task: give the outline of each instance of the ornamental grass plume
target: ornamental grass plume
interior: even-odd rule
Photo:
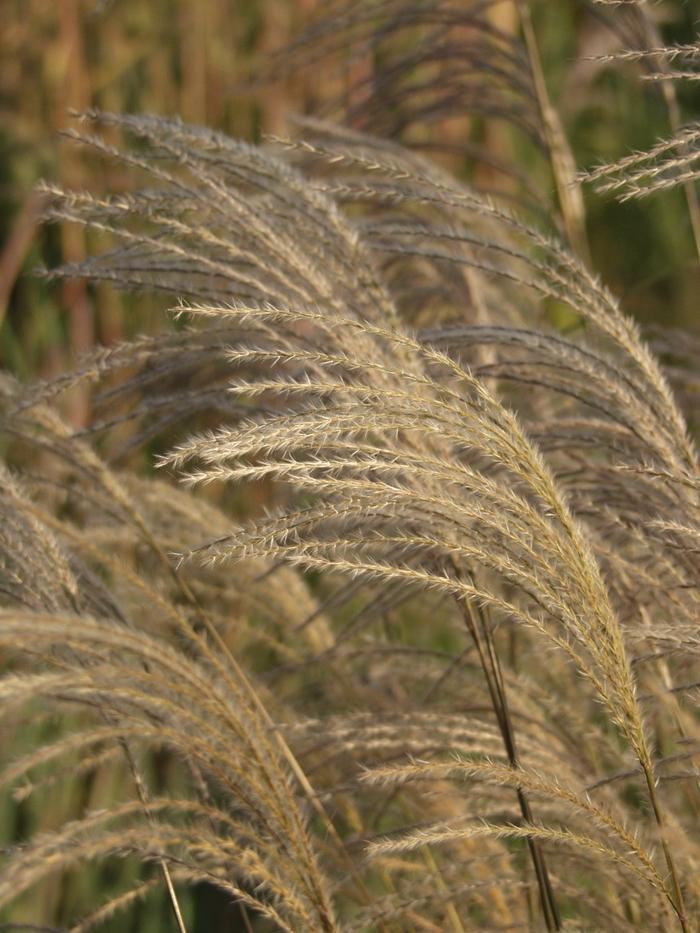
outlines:
[[[177,330],[94,352],[63,378],[21,387],[7,378],[2,385],[2,426],[13,442],[13,469],[4,469],[0,641],[10,660],[1,687],[6,721],[61,721],[49,739],[9,759],[0,778],[22,801],[49,799],[55,785],[109,772],[116,788],[102,807],[82,811],[6,850],[0,890],[2,909],[80,863],[121,860],[134,868],[91,913],[56,921],[85,932],[165,890],[178,928],[187,929],[193,886],[205,884],[235,905],[241,930],[696,929],[700,905],[697,699],[700,469],[680,400],[693,398],[692,349],[664,331],[655,342],[669,372],[588,265],[569,168],[541,87],[536,47],[493,31],[481,4],[366,4],[355,20],[341,4],[289,53],[292,63],[313,37],[320,55],[342,26],[359,42],[421,29],[421,45],[385,64],[365,102],[368,126],[351,128],[317,118],[299,120],[300,135],[253,146],[175,119],[86,111],[70,139],[126,166],[140,181],[130,194],[96,195],[45,185],[51,220],[81,224],[109,243],[106,251],[51,273],[176,294]],[[414,148],[381,138],[382,120],[415,123],[417,98],[402,84],[419,63],[449,61],[455,38],[466,28],[476,43],[464,66],[492,91],[484,106],[511,94],[513,124],[537,135],[558,195],[549,228],[450,174]],[[648,159],[683,186],[688,169],[657,162],[691,150],[692,130],[680,142],[586,174],[585,182],[621,177],[630,192]],[[54,410],[61,393],[79,383],[93,385],[93,420],[84,431],[73,433]],[[243,521],[232,518],[227,490],[264,491],[264,506]],[[118,467],[147,443],[159,449],[157,477]],[[574,322],[564,333],[546,312],[555,302]],[[482,38],[503,56],[484,65],[476,53]],[[442,98],[425,105],[432,118],[448,104]],[[127,425],[125,443],[103,447]],[[662,53],[622,53],[623,62]]]

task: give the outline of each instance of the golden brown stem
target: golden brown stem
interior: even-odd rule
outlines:
[[[571,247],[585,262],[589,262],[590,256],[585,226],[585,212],[581,186],[577,179],[573,155],[556,110],[552,105],[547,88],[528,3],[524,0],[515,0],[528,55],[533,82],[548,149],[553,177],[566,234]]]

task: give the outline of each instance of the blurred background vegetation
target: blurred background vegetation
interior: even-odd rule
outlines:
[[[328,114],[338,113],[341,99],[362,126],[362,102],[345,99],[383,50],[365,47],[360,55],[343,48],[304,68],[262,81],[276,52],[290,42],[321,5],[315,0],[146,0],[4,0],[0,46],[0,365],[22,379],[57,376],[97,343],[107,344],[169,326],[163,295],[132,295],[79,281],[53,284],[33,270],[81,260],[91,249],[90,234],[73,225],[42,226],[37,183],[42,177],[69,187],[94,191],[128,189],[130,182],[120,164],[108,164],[58,137],[70,123],[69,111],[89,108],[179,116],[246,139],[259,140],[263,133],[286,133],[288,114],[314,112],[328,104]],[[534,26],[549,92],[559,114],[579,169],[620,157],[669,133],[668,109],[659,83],[641,83],[638,67],[609,67],[589,59],[620,48],[620,41],[590,4],[573,0],[544,0],[532,4]],[[647,200],[622,204],[586,191],[586,228],[593,267],[621,299],[624,308],[646,325],[687,328],[700,336],[697,302],[700,266],[682,189]],[[526,139],[501,123],[467,115],[453,114],[398,135],[460,174],[508,196],[508,177],[471,156],[467,143],[480,144],[499,163],[517,164],[531,191],[553,191],[549,168]],[[82,807],[107,805],[121,776],[105,769],[90,785],[49,788],[29,810],[3,797],[0,819],[10,839],[59,824]],[[45,911],[26,906],[26,918],[73,912],[93,888],[109,888],[108,868],[96,868],[44,889]],[[653,13],[665,42],[687,42],[697,38],[699,9],[691,2],[654,3]],[[237,928],[232,908],[203,896],[196,907],[187,904],[192,933]],[[161,929],[160,920],[168,915],[164,901],[152,900],[134,913],[133,930]],[[64,414],[77,428],[88,421],[90,400],[82,388],[63,397]],[[520,28],[514,5],[505,1],[488,11],[497,28],[512,32]],[[698,114],[700,81],[678,89],[681,120]],[[22,735],[7,739],[14,751],[39,744],[30,722]]]
[[[120,112],[155,112],[205,124],[245,138],[256,137],[261,127],[280,130],[284,112],[304,105],[304,88],[294,79],[266,94],[245,92],[242,87],[271,49],[284,43],[299,26],[309,0],[234,0],[190,0],[186,2],[125,0],[64,0],[54,5],[36,0],[3,3],[3,26],[0,39],[0,303],[2,365],[22,378],[64,371],[70,360],[97,342],[110,344],[138,331],[148,331],[162,315],[162,298],[154,309],[148,300],[133,301],[105,288],[94,291],[78,281],[56,289],[32,274],[34,267],[79,260],[86,252],[84,232],[66,225],[56,228],[41,227],[41,201],[33,189],[42,177],[72,187],[94,190],[124,188],[123,170],[91,162],[84,152],[59,141],[58,133],[70,123],[69,112],[95,106]],[[71,398],[73,423],[84,421],[84,399]]]

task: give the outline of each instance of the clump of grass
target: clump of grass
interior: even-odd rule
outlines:
[[[399,144],[320,120],[302,121],[303,137],[253,146],[173,119],[85,112],[72,138],[132,169],[143,184],[129,195],[98,196],[46,186],[51,219],[84,225],[112,241],[107,251],[52,273],[174,293],[185,329],[92,353],[67,377],[26,387],[4,382],[2,422],[24,476],[4,481],[2,642],[12,659],[2,684],[7,718],[38,704],[42,719],[78,710],[78,725],[10,762],[0,778],[25,800],[45,794],[56,782],[102,771],[119,774],[120,795],[8,850],[0,891],[2,906],[81,861],[121,858],[143,867],[87,916],[42,918],[86,931],[166,887],[178,927],[188,928],[187,885],[205,882],[234,902],[247,929],[356,930],[506,928],[695,929],[700,897],[696,871],[700,736],[694,702],[697,693],[700,471],[695,447],[662,365],[585,261],[577,203],[563,196],[571,179],[544,92],[530,23],[526,48],[508,40],[505,56],[524,55],[534,83],[527,98],[552,171],[562,240]],[[129,448],[156,441],[175,427],[188,433],[158,455],[159,479],[120,472],[108,459],[125,453],[110,441],[130,421]],[[66,388],[94,383],[95,415],[86,431],[73,434],[51,407]],[[209,487],[266,490],[266,510],[241,523],[203,496]],[[429,24],[443,50],[451,5],[391,6],[391,29]],[[477,3],[460,25],[496,39]],[[163,789],[152,772],[158,758],[169,762]],[[132,139],[124,149],[104,140],[104,130]],[[357,28],[368,29],[379,11],[371,7]]]

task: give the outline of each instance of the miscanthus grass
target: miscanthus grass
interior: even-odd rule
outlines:
[[[61,379],[25,386],[2,381],[2,428],[12,443],[1,485],[0,637],[7,666],[0,687],[8,736],[30,718],[51,738],[6,755],[0,779],[21,805],[48,806],[54,787],[112,774],[116,790],[100,809],[83,807],[4,850],[0,897],[7,912],[80,864],[122,860],[139,867],[84,915],[43,917],[77,933],[117,919],[164,889],[175,929],[187,930],[190,887],[205,884],[235,905],[231,930],[696,929],[700,908],[698,668],[700,469],[680,400],[692,400],[693,346],[661,332],[657,346],[674,363],[668,373],[588,265],[579,187],[584,181],[627,198],[685,185],[689,215],[694,218],[697,129],[679,126],[666,142],[579,176],[546,93],[533,26],[522,3],[523,43],[491,26],[488,3],[440,3],[339,6],[288,53],[289,62],[346,34],[358,44],[393,36],[398,51],[362,98],[372,133],[317,119],[300,120],[300,135],[253,146],[173,119],[81,113],[70,138],[130,168],[140,183],[128,194],[100,195],[45,186],[52,220],[83,225],[110,244],[106,251],[52,273],[172,293],[179,329],[96,351]],[[508,118],[534,140],[551,168],[556,197],[551,228],[458,180],[414,149],[383,138],[471,99],[483,87],[477,111]],[[700,57],[696,46],[662,47],[646,42],[619,54],[620,65],[643,64],[664,86],[684,77]],[[80,382],[93,385],[93,420],[77,434],[56,413],[58,396]],[[249,522],[234,521],[222,490],[244,488],[265,504]],[[146,477],[115,465],[177,432]],[[628,41],[650,39],[648,15],[635,5],[618,26]],[[568,309],[567,332],[551,324],[551,306]],[[404,29],[422,37],[408,54],[399,40]],[[212,484],[220,491],[218,506],[201,488]],[[469,55],[456,54],[465,33]]]

